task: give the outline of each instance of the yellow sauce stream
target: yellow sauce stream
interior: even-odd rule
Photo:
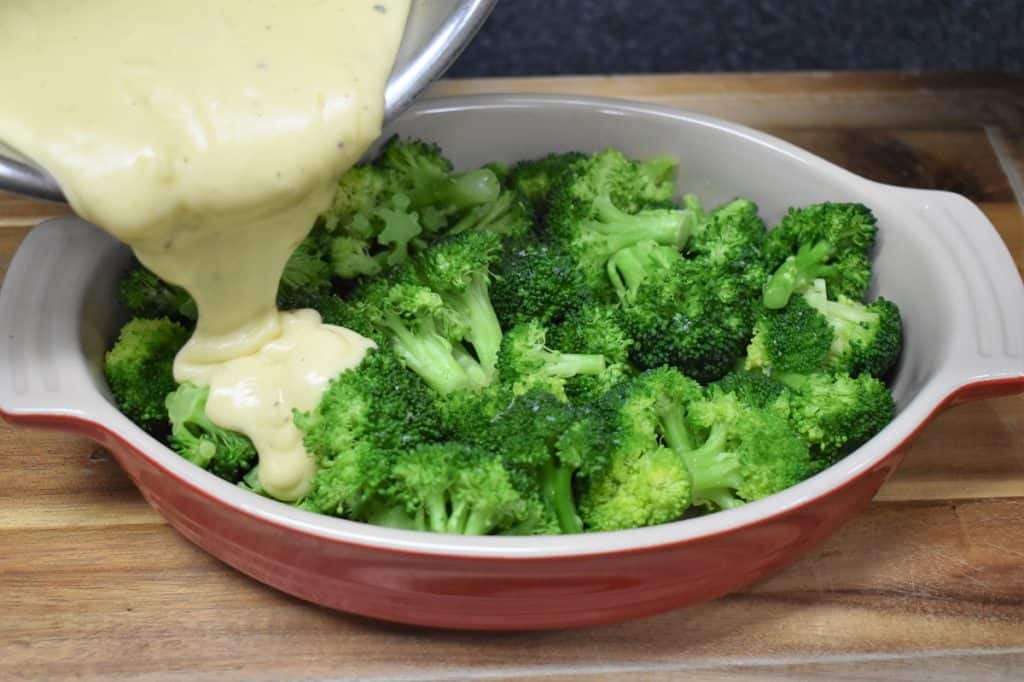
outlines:
[[[206,413],[219,426],[246,433],[258,448],[260,483],[273,496],[292,501],[307,493],[316,467],[291,419],[293,409],[312,410],[332,377],[360,363],[371,342],[351,331],[323,324],[315,311],[279,312],[275,304],[278,282],[291,253],[329,202],[336,182],[380,133],[385,87],[405,25],[410,0],[176,0],[6,0],[0,4],[0,63],[4,72],[0,139],[53,173],[76,212],[130,245],[140,260],[162,278],[185,287],[197,301],[199,316],[195,333],[175,361],[175,379],[211,386]]]

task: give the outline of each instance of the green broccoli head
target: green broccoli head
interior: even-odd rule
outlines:
[[[422,519],[424,529],[436,532],[464,535],[483,535],[514,526],[526,516],[526,504],[500,458],[482,449],[454,442],[421,445],[398,455],[391,470],[392,483],[388,493],[415,518]]]
[[[465,331],[461,338],[470,344],[485,375],[491,380],[495,377],[502,330],[490,299],[489,286],[491,277],[490,270],[498,259],[501,248],[500,238],[492,232],[467,232],[439,241],[418,257],[414,264],[420,281],[439,295],[445,306],[454,311]]]
[[[635,457],[614,458],[606,472],[591,483],[580,498],[579,509],[587,531],[610,531],[655,525],[678,520],[691,505],[690,474],[682,458],[676,453],[664,446],[641,452]]]
[[[139,263],[135,263],[125,274],[120,281],[118,291],[120,301],[131,314],[137,317],[152,318],[168,318],[192,325],[197,318],[198,314],[195,302],[189,294],[182,288],[165,282]]]
[[[707,387],[709,391],[734,394],[739,401],[745,405],[756,408],[768,408],[784,414],[788,414],[788,390],[785,385],[775,380],[762,371],[748,371],[740,369],[731,372]]]
[[[515,397],[491,418],[484,429],[471,437],[474,445],[499,456],[512,474],[517,487],[524,495],[540,502],[546,510],[540,517],[557,519],[561,531],[565,533],[581,533],[582,525],[576,511],[572,477],[577,474],[586,475],[594,469],[602,466],[603,450],[563,451],[560,438],[575,421],[574,409],[557,397],[543,390],[535,389]]]
[[[569,248],[590,287],[598,293],[607,293],[610,289],[607,274],[607,263],[618,251],[644,241],[681,248],[699,219],[696,211],[666,207],[672,196],[673,186],[665,167],[659,162],[649,165],[629,160],[617,151],[609,149],[574,165],[564,177],[562,185],[552,198],[546,228]]]
[[[747,348],[745,368],[751,370],[790,372],[800,373],[821,371],[826,366],[830,348],[833,342],[833,332],[826,319],[807,303],[803,296],[797,296],[792,298],[786,306],[780,309],[761,309],[756,323],[753,337]]]
[[[484,168],[460,174],[452,174],[452,163],[443,156],[441,149],[437,145],[418,140],[402,140],[396,135],[389,139],[383,147],[376,164],[390,173],[398,191],[409,198],[411,210],[425,211],[426,225],[428,229],[439,227],[438,222],[447,223],[450,217],[474,206],[496,201],[501,185],[493,171]]]
[[[524,322],[535,320],[545,325],[556,322],[575,309],[590,300],[590,292],[573,258],[563,246],[554,242],[532,242],[525,240],[514,240],[506,244],[501,259],[495,264],[494,279],[490,288],[492,302],[498,318],[505,328]]]
[[[804,291],[818,278],[827,280],[829,292],[860,300],[869,287],[871,275],[869,253],[874,243],[877,230],[876,218],[865,205],[854,203],[824,203],[789,211],[777,228],[770,233],[766,250],[770,267],[777,268],[764,286],[763,301],[767,308],[780,308],[786,305],[792,295]]]
[[[368,440],[355,441],[351,447],[331,458],[322,460],[312,483],[311,490],[296,506],[308,511],[394,527],[419,529],[420,525],[415,518],[389,497],[390,473],[396,454],[391,451],[380,449]]]
[[[518,162],[512,167],[506,183],[525,201],[530,213],[539,218],[544,216],[552,194],[562,185],[562,179],[575,164],[586,161],[587,157],[579,152],[566,152],[568,153],[551,154],[542,158]]]
[[[384,339],[398,358],[436,391],[443,394],[462,388],[486,386],[492,379],[462,345],[461,341],[467,334],[466,320],[448,305],[440,295],[416,281],[416,275],[408,268],[391,278],[375,278],[359,288],[349,302],[349,318],[359,324],[367,324],[374,329],[375,335],[366,334],[371,338]]]
[[[165,318],[154,319],[134,318],[122,327],[117,341],[105,356],[104,371],[113,396],[120,410],[133,421],[151,433],[159,435],[166,431],[168,424],[165,397],[177,387],[173,374],[174,359],[188,338],[188,331],[180,324]]]
[[[630,351],[631,360],[638,368],[652,368],[669,365],[702,382],[714,381],[727,373],[742,354],[750,338],[754,323],[755,309],[749,295],[749,287],[731,270],[716,270],[699,261],[680,259],[663,278],[647,282],[638,289],[634,303],[623,307],[624,326],[633,341]]]
[[[668,275],[674,265],[682,256],[676,246],[663,245],[651,240],[645,240],[619,250],[607,260],[607,275],[613,286],[618,299],[626,305],[634,304],[640,287],[646,282],[658,280]]]
[[[519,394],[535,389],[542,389],[562,399],[566,400],[565,385],[567,379],[581,375],[598,376],[604,373],[607,367],[604,356],[597,354],[583,354],[565,353],[547,348],[546,342],[547,330],[536,321],[517,325],[509,330],[503,337],[498,358],[498,366],[501,380],[513,387],[513,392]]]
[[[902,322],[898,306],[883,298],[867,304],[840,295],[836,301],[828,300],[825,280],[816,280],[805,293],[803,297],[810,308],[816,310],[832,331],[831,343],[828,351],[828,368],[833,371],[846,372],[852,375],[867,373],[881,378],[894,366],[902,350]],[[794,367],[793,372],[802,371]]]
[[[891,421],[895,415],[895,406],[891,393],[885,384],[868,374],[852,377],[846,374],[784,374],[778,375],[779,380],[792,390],[789,400],[789,420],[794,429],[811,445],[816,463],[820,468],[830,465],[871,438]]]
[[[692,257],[702,259],[718,268],[727,267],[754,275],[764,275],[762,247],[767,235],[765,224],[759,215],[757,205],[748,199],[740,198],[715,209],[700,222],[686,246],[688,254]],[[753,282],[753,286],[762,287],[764,280]]]
[[[470,207],[447,231],[446,235],[454,235],[470,231],[490,232],[504,237],[515,238],[525,237],[532,229],[533,225],[528,209],[518,195],[511,191],[502,191],[494,201]]]
[[[295,414],[295,424],[302,432],[306,449],[321,462],[328,462],[342,456],[362,442],[370,442],[378,450],[403,450],[437,438],[442,430],[440,416],[434,407],[434,394],[416,374],[407,370],[396,357],[386,350],[369,350],[360,366],[341,373],[330,383],[315,410]]]
[[[187,460],[231,482],[239,482],[256,464],[257,452],[249,438],[242,434],[219,427],[207,417],[205,410],[210,388],[186,382],[165,397],[166,413],[172,425],[169,441],[172,448]]]
[[[726,509],[776,493],[803,480],[811,471],[810,456],[806,442],[792,429],[783,416],[774,411],[754,408],[744,404],[733,394],[715,391],[704,400],[691,403],[688,407],[687,416],[696,433],[704,436],[696,448],[681,453],[691,474],[693,502],[714,509]]]
[[[631,381],[620,385],[580,411],[581,419],[561,437],[564,452],[581,456],[596,448],[607,452],[600,468],[592,467],[581,486],[580,513],[586,527],[591,530],[609,530],[668,522],[679,518],[690,505],[690,476],[684,462],[676,450],[692,448],[693,442],[686,421],[686,405],[702,396],[700,385],[671,368],[665,367],[642,373]]]

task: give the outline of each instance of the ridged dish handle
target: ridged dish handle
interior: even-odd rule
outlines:
[[[124,247],[84,221],[69,217],[47,221],[30,232],[13,258],[0,292],[0,412],[6,420],[16,423],[60,426],[82,420],[93,422],[100,413],[112,408],[96,397],[96,385],[105,385],[98,375],[108,330],[89,327],[91,319],[112,320],[112,315],[83,315],[83,307],[105,300],[111,306],[116,270],[124,261]],[[111,276],[85,290],[80,284],[84,281],[95,282],[95,273],[105,271]]]
[[[953,266],[950,277],[963,285],[962,305],[942,300],[938,291],[934,305],[946,307],[954,317],[953,336],[949,350],[946,377],[952,402],[1024,393],[1024,285],[1010,252],[997,230],[979,208],[965,197],[948,192],[899,188],[895,190],[915,210]]]

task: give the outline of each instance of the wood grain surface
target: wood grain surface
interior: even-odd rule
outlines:
[[[1024,396],[963,405],[939,416],[917,440],[900,470],[868,509],[807,558],[747,591],[701,606],[635,622],[577,631],[499,635],[430,631],[373,622],[302,603],[236,573],[179,537],[149,508],[105,451],[75,436],[0,428],[0,679],[507,680],[769,680],[785,678],[843,680],[1024,679]],[[1021,269],[1024,262],[1024,82],[996,76],[877,74],[799,74],[535,79],[442,82],[433,94],[524,91],[589,94],[646,100],[717,115],[767,130],[870,178],[909,186],[957,191],[977,202],[998,228]],[[0,194],[0,269],[32,225],[66,209]]]

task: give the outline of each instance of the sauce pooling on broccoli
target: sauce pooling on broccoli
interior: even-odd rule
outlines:
[[[330,202],[335,183],[380,133],[385,85],[397,52],[409,7],[409,0],[293,0],[235,0],[178,2],[10,0],[0,5],[0,60],[4,64],[5,104],[0,110],[0,140],[44,166],[55,176],[76,212],[131,246],[141,262],[165,280],[184,287],[195,299],[199,313],[195,333],[174,361],[175,380],[210,386],[206,412],[217,425],[247,434],[260,454],[259,480],[268,493],[287,501],[307,493],[315,467],[292,420],[292,410],[312,410],[333,376],[360,363],[372,342],[351,331],[322,323],[316,311],[279,312],[275,303],[278,282],[289,256]]]

